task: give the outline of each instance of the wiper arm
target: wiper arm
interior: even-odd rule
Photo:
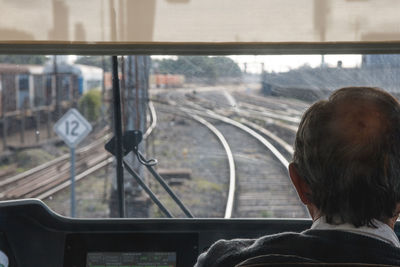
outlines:
[[[133,170],[125,160],[123,160],[123,164],[126,169],[135,179],[141,187],[142,187],[152,200],[160,209],[167,217],[172,218],[173,216],[170,212],[161,202],[157,197],[138,174]]]
[[[153,176],[161,185],[170,196],[181,209],[185,214],[188,218],[194,218],[193,214],[188,209],[179,198],[173,191],[171,188],[160,175],[156,172],[152,166],[156,165],[157,164],[157,160],[153,159],[151,159],[147,161],[140,152],[141,151],[134,151],[136,154],[138,159],[142,164],[146,166],[146,167]]]
[[[157,163],[157,159],[151,159],[147,160],[140,152],[138,148],[140,143],[142,140],[142,132],[135,130],[133,131],[126,131],[122,138],[123,154],[126,155],[132,151],[136,156],[139,162],[145,166],[153,176],[161,185],[174,201],[181,209],[188,218],[193,218],[194,216],[190,211],[183,203],[166,182],[153,168]],[[144,190],[155,203],[163,212],[167,217],[172,217],[171,213],[168,210],[155,195],[143,180],[129,165],[124,159],[123,162],[124,166],[127,170],[135,179]],[[114,137],[105,145],[106,150],[113,154],[116,151]]]

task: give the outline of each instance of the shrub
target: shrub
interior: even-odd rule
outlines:
[[[99,117],[101,109],[101,93],[99,90],[93,89],[84,94],[79,100],[78,104],[78,108],[80,112],[84,115],[84,117],[90,121],[96,121]]]
[[[16,154],[15,162],[18,164],[17,172],[22,172],[35,167],[42,164],[54,159],[54,156],[53,156],[44,150],[40,149],[27,149],[29,150],[24,150]]]

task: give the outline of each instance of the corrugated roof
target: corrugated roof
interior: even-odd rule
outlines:
[[[0,63],[0,73],[14,73],[12,74],[19,73],[24,73],[39,74],[43,72],[43,66],[39,65],[30,65],[14,64]]]

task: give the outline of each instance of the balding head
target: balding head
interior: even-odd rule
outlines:
[[[354,88],[345,88],[335,91],[327,101],[320,101],[311,106],[303,116],[296,138],[295,146],[294,163],[300,175],[307,183],[311,190],[310,200],[327,219],[331,223],[335,217],[340,222],[347,222],[359,226],[371,223],[372,219],[384,220],[393,216],[395,211],[396,203],[400,202],[400,107],[398,101],[384,91],[374,88]]]
[[[391,105],[397,106],[398,104],[396,100],[386,93],[372,88],[345,88],[335,92],[329,99],[327,104],[332,113],[332,120],[330,120],[330,130],[335,135],[343,139],[343,142],[362,146],[383,135],[390,126],[389,117],[391,113],[389,109]]]

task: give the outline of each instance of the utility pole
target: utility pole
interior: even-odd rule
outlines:
[[[53,57],[53,80],[53,85],[55,97],[56,120],[57,119],[60,117],[61,113],[61,95],[59,90],[58,81],[58,74],[57,61],[57,57],[55,54]]]
[[[105,105],[106,99],[106,91],[105,78],[106,68],[105,61],[105,57],[103,56],[101,56],[102,62],[102,86],[101,93],[102,97],[101,108],[101,115],[102,119],[101,119],[103,127],[106,123],[106,103]]]

